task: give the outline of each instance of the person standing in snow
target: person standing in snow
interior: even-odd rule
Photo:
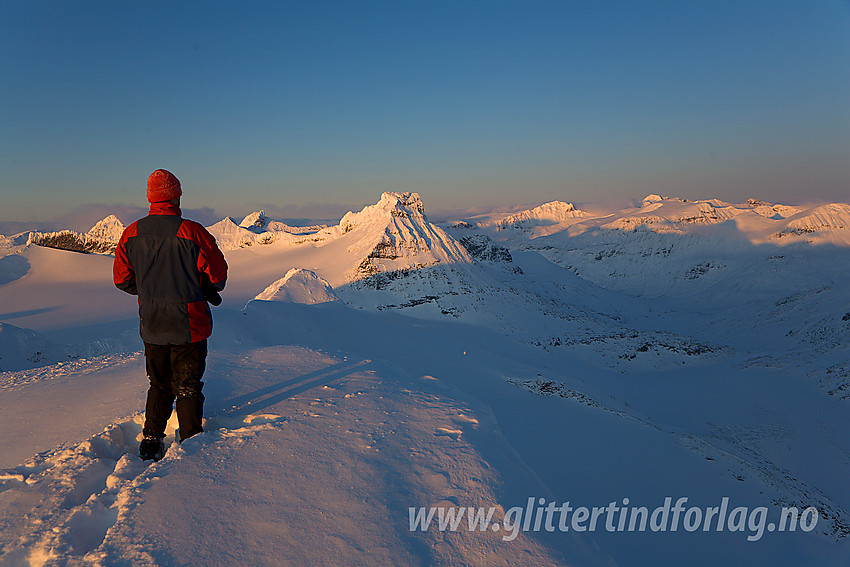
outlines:
[[[143,460],[160,460],[164,454],[165,429],[175,401],[181,441],[202,432],[203,405],[202,382],[207,353],[207,340],[212,332],[212,317],[208,303],[218,305],[221,301],[219,294],[225,287],[227,264],[212,235],[199,223],[182,218],[180,209],[181,183],[170,171],[158,169],[147,178],[147,197],[150,204],[149,215],[134,222],[125,229],[116,249],[113,269],[114,283],[119,290],[138,296],[141,337],[145,348],[146,369],[150,384],[146,399],[144,428],[139,453]]]

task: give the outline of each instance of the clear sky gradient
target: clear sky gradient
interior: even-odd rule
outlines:
[[[331,206],[373,203],[384,190],[419,191],[429,210],[531,203],[554,199],[582,202],[642,197],[648,193],[741,201],[751,196],[771,201],[846,200],[850,197],[850,2],[840,0],[782,1],[469,1],[75,2],[1,0],[0,19],[0,221],[53,218],[88,202],[145,206],[145,180],[153,168],[170,168],[183,182],[185,207],[213,207],[217,213],[238,215],[265,204],[310,217]]]

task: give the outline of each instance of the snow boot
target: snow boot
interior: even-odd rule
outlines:
[[[149,460],[158,461],[164,457],[165,449],[162,439],[153,437],[146,437],[141,442],[139,448],[139,456],[144,461]]]

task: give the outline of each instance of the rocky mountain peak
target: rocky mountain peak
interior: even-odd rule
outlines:
[[[419,194],[415,192],[383,192],[377,206],[381,207],[388,210],[403,210],[410,213],[416,213],[424,215],[424,206]]]
[[[121,221],[112,213],[94,225],[86,234],[88,238],[104,242],[117,243],[120,239],[125,227]]]
[[[263,230],[268,227],[270,220],[265,214],[264,210],[253,212],[245,216],[243,220],[239,224],[239,226],[251,230]]]

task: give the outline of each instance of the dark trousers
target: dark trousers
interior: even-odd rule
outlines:
[[[203,431],[202,427],[203,407],[202,381],[207,353],[207,340],[181,345],[158,345],[145,343],[146,370],[150,381],[150,386],[147,396],[143,434],[147,437],[164,438],[167,421],[170,417],[175,399],[181,441]]]

